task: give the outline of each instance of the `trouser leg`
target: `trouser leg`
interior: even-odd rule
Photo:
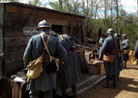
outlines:
[[[50,91],[43,92],[43,98],[52,98],[52,90],[48,90]]]
[[[71,86],[74,98],[75,97],[77,97],[77,85],[76,84]]]
[[[38,91],[34,91],[30,90],[29,93],[29,97],[32,98],[39,98],[39,92]]]
[[[111,67],[110,63],[106,62],[104,62],[104,65],[106,73],[106,82],[104,87],[109,88],[110,88],[110,84],[109,83],[111,75]]]

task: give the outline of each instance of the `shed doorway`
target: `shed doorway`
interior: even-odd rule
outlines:
[[[63,34],[63,26],[59,25],[52,25],[52,30],[57,33],[59,34]]]

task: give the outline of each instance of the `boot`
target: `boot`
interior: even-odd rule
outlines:
[[[73,98],[78,98],[77,93],[77,85],[72,85],[71,88],[72,88]]]
[[[110,88],[109,82],[110,78],[106,78],[106,84],[102,87],[109,88]]]
[[[113,83],[113,85],[112,85],[115,90],[117,87],[117,78],[118,77],[114,76]]]

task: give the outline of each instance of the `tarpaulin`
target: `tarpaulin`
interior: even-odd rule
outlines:
[[[136,59],[133,55],[134,51],[132,50],[130,50],[129,55],[129,59],[127,63],[130,64],[136,64]]]

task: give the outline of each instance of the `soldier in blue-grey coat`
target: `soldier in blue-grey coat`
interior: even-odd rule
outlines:
[[[103,33],[101,37],[100,36],[99,45],[99,52],[100,50],[103,45],[104,41],[106,37]]]
[[[101,36],[99,41],[99,45],[101,48],[103,44],[106,37],[103,33],[102,36]]]
[[[62,97],[65,98],[66,98],[66,89],[67,87],[71,87],[72,88],[73,96],[74,98],[77,97],[77,88],[76,86],[80,79],[80,66],[76,55],[73,51],[73,47],[72,46],[73,44],[70,36],[66,34],[62,34],[64,35],[60,35],[59,38],[60,41],[64,48],[66,49],[68,54],[66,59],[64,60],[64,64],[61,64],[60,67],[58,74],[60,83],[60,85],[62,93]]]
[[[136,57],[136,64],[138,64],[138,39],[135,46],[134,55],[135,59]]]
[[[123,40],[122,44],[123,48],[123,51],[125,50],[129,50],[129,41],[127,37],[127,34],[123,34]],[[126,64],[128,59],[129,59],[129,54],[125,54],[123,55],[123,59],[125,62],[125,68],[127,68]],[[125,52],[123,52],[123,53],[124,53]]]
[[[39,91],[43,92],[43,98],[52,98],[52,90],[55,89],[56,89],[56,72],[52,73],[47,73],[46,65],[47,64],[43,63],[43,71],[39,77],[35,79],[27,79],[27,89],[29,90],[29,94],[30,98],[38,98],[39,96]],[[27,66],[29,62],[36,59],[41,55],[42,55],[44,49],[44,45],[41,38],[39,34],[37,35],[35,35],[31,37],[25,50],[24,55],[24,62],[25,66]],[[56,38],[52,36],[50,36],[50,39],[48,41],[48,48],[51,56],[55,56],[55,54],[59,54],[58,55],[60,61],[66,57],[67,53],[66,51],[57,39],[58,38]],[[42,35],[43,35],[45,40],[47,40],[50,26],[49,25],[45,20],[41,21],[40,21],[38,25],[38,29]]]
[[[118,46],[117,45],[118,50],[117,48],[118,52],[119,54],[120,52],[120,57],[118,53],[117,59],[118,57],[117,61],[118,59],[118,65],[117,63],[118,67],[117,65],[118,78],[118,82],[119,80],[120,71],[122,70],[123,64],[123,57],[122,46],[120,38],[120,34],[118,33],[117,35],[117,33],[114,35]]]
[[[116,55],[115,49],[116,50],[114,39],[114,32],[112,28],[111,28],[107,30],[108,37],[105,39],[102,47],[99,54],[99,59],[102,60],[104,54],[107,54]],[[105,61],[104,60],[104,64],[106,75],[106,85],[103,87],[110,88],[110,83],[109,83],[111,76],[113,79],[113,85],[112,85],[115,89],[117,85],[117,60],[116,56],[114,56],[114,59],[113,63],[112,63]]]

